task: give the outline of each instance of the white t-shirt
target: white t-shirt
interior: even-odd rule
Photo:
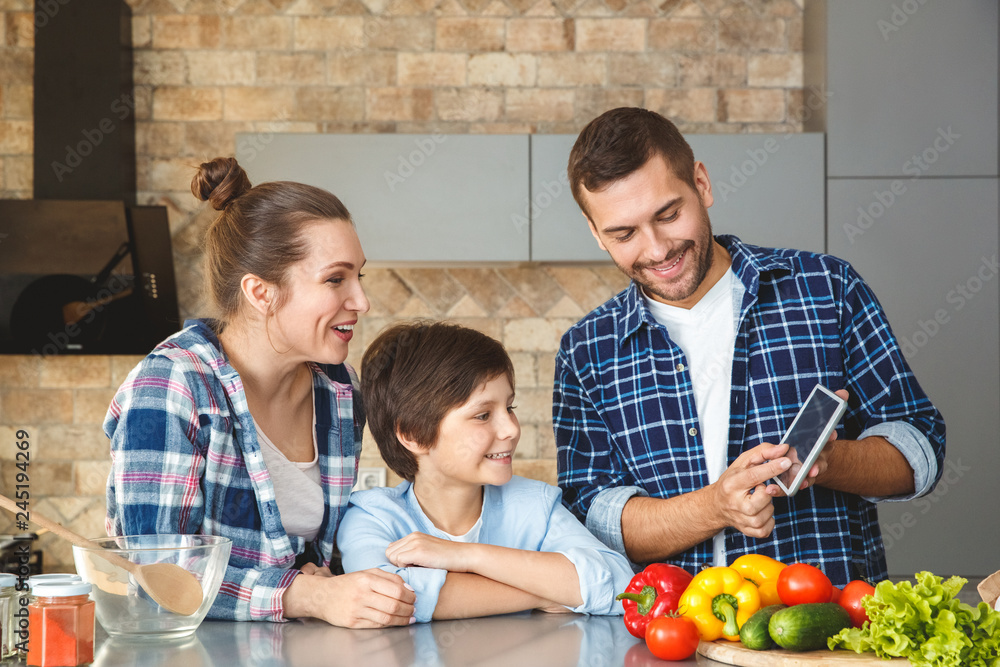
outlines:
[[[273,443],[254,420],[262,455],[274,488],[275,496],[284,529],[288,535],[301,537],[309,542],[315,539],[321,526],[325,510],[325,502],[320,480],[314,409],[312,423],[313,447],[313,456],[310,462],[294,462],[289,460]]]
[[[473,543],[478,543],[482,527],[482,513],[481,513],[475,524],[463,535],[458,536],[443,532],[446,535],[454,542]]]
[[[642,291],[642,296],[655,320],[666,328],[671,338],[683,351],[691,378],[704,448],[709,482],[715,483],[727,467],[733,354],[735,346],[735,319],[732,289],[735,276],[730,268],[699,302],[690,309],[671,306],[650,298]],[[714,565],[726,566],[724,531],[716,535],[713,542]]]

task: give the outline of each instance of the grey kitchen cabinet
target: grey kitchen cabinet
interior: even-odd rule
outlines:
[[[529,261],[529,227],[516,225],[515,213],[524,209],[528,200],[528,136],[520,135],[275,134],[239,134],[236,156],[254,184],[271,180],[297,181],[324,188],[338,196],[352,214],[368,260],[382,262],[454,261],[458,262]]]
[[[918,381],[944,416],[947,428],[947,459],[941,481],[932,493],[914,501],[879,504],[880,521],[891,574],[906,576],[925,569],[941,574],[985,575],[997,570],[1000,539],[993,513],[1000,504],[1000,487],[995,483],[1000,464],[1000,309],[998,305],[998,182],[996,178],[898,179],[839,179],[828,182],[829,252],[850,261],[875,291]]]
[[[828,176],[833,177],[872,177],[904,175],[926,177],[996,175],[998,156],[998,130],[996,112],[998,104],[997,51],[998,3],[994,0],[952,0],[944,3],[925,0],[822,0],[806,14],[826,24],[817,28],[826,40],[826,130],[830,140],[828,146]]]
[[[732,233],[753,244],[819,251],[824,250],[824,139],[821,133],[787,135],[759,134],[686,135],[697,160],[704,162],[713,186],[714,204],[709,210],[714,233]],[[598,247],[571,193],[566,172],[568,157],[576,135],[533,135],[531,145],[531,210],[521,213],[531,219],[532,259],[536,261],[562,261],[607,260],[607,254]]]
[[[327,189],[340,197],[353,215],[368,259],[381,262],[609,261],[596,244],[571,194],[565,166],[576,135],[407,135],[239,134],[236,155],[254,183],[270,180],[298,181]],[[693,135],[689,137],[697,159],[705,162],[713,182],[715,202],[710,211],[715,232],[737,234],[752,243],[822,250],[824,238],[824,144],[822,134],[788,135]]]

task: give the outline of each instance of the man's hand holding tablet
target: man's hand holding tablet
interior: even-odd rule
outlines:
[[[824,448],[828,442],[836,438],[836,427],[847,408],[847,392],[843,389],[835,393],[817,383],[780,442],[789,446],[785,456],[793,462],[790,468],[773,479],[776,485],[768,485],[768,492],[772,495],[794,496],[799,490],[807,488],[825,467]]]

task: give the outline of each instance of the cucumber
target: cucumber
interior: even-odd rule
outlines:
[[[847,611],[836,603],[807,603],[792,606],[777,612],[771,617],[768,626],[769,636],[782,648],[794,651],[806,651],[827,648],[827,638],[852,625]]]
[[[774,648],[775,644],[769,634],[768,625],[771,617],[781,609],[786,609],[788,605],[777,604],[761,608],[748,619],[740,629],[739,637],[745,647],[755,650],[765,650]]]

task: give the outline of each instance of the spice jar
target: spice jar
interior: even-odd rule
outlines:
[[[18,602],[18,594],[16,590],[17,578],[14,574],[0,574],[0,659],[4,659],[17,653],[16,648],[15,613]]]
[[[60,582],[46,582],[32,587],[32,600],[28,607],[29,616],[27,665],[37,667],[75,667],[92,662],[94,657],[94,617],[95,603],[88,598],[92,588],[90,583],[64,581]]]

